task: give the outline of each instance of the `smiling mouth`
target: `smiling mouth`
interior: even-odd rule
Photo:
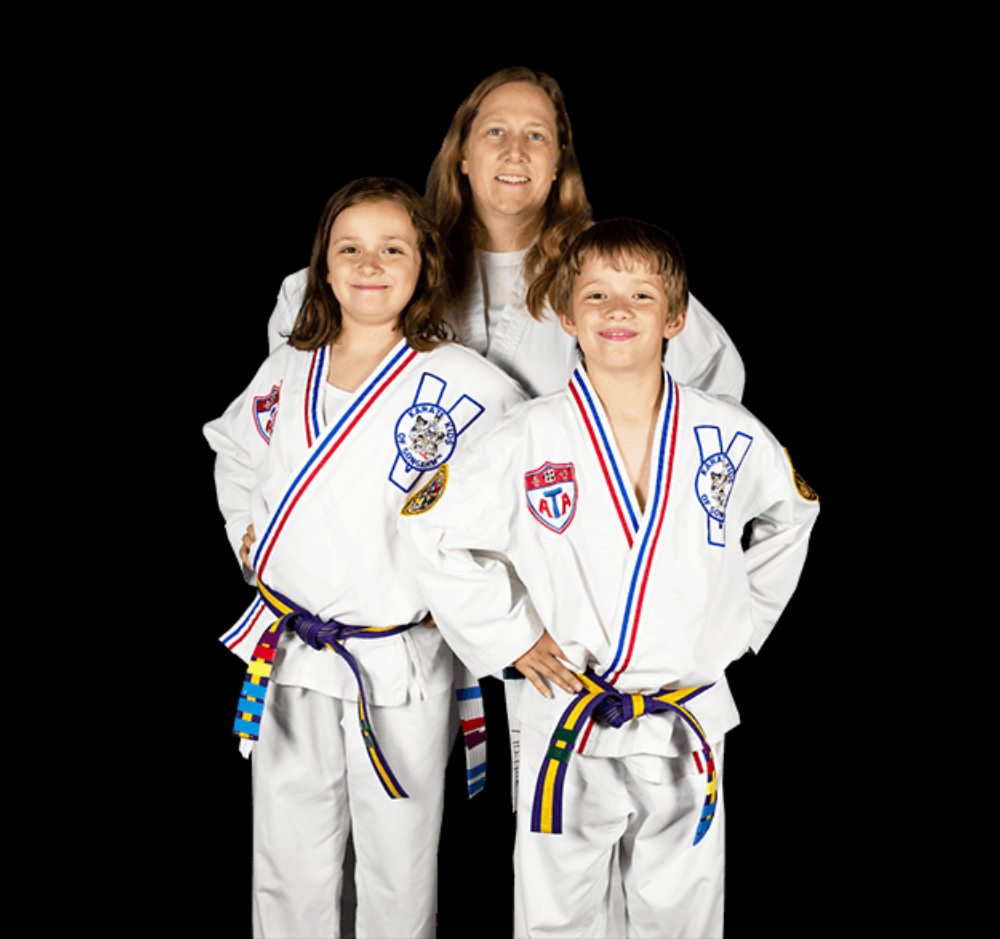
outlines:
[[[530,182],[530,178],[525,176],[503,174],[494,178],[501,182],[510,185],[522,185]]]
[[[599,331],[599,335],[606,340],[617,342],[626,341],[633,338],[638,334],[634,331],[625,329],[612,329],[612,330]]]

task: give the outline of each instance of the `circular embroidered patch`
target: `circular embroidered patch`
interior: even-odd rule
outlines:
[[[456,427],[447,411],[435,404],[424,403],[415,405],[403,412],[396,425],[395,432],[396,445],[400,456],[409,467],[421,472],[435,469],[449,460],[454,450],[458,435]]]

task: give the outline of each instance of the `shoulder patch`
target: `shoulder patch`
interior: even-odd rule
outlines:
[[[528,507],[535,519],[548,529],[562,535],[574,519],[578,501],[578,493],[574,463],[556,463],[546,462],[541,466],[524,474],[526,496]]]
[[[433,471],[445,464],[453,455],[459,436],[484,413],[486,407],[464,393],[446,409],[442,406],[449,382],[425,370],[421,377],[412,405],[405,410],[397,421],[394,432],[397,455],[389,475],[390,481],[405,492],[410,491],[421,473]],[[456,393],[453,388],[450,398]]]
[[[801,497],[808,502],[815,502],[819,500],[818,494],[809,486],[801,475],[797,471],[792,463],[789,451],[785,448],[785,454],[791,468],[796,489]]]
[[[696,474],[695,491],[699,503],[707,515],[707,538],[709,546],[726,547],[725,528],[728,504],[742,464],[753,443],[753,438],[746,433],[738,432],[734,434],[725,450],[721,428],[715,425],[701,425],[694,428],[702,462]]]
[[[448,476],[448,467],[446,463],[439,468],[430,481],[404,503],[400,514],[404,516],[414,516],[423,514],[431,510],[437,503],[443,495],[447,486]]]
[[[275,421],[278,413],[282,382],[273,386],[267,394],[253,398],[252,409],[256,430],[265,443],[270,444]]]

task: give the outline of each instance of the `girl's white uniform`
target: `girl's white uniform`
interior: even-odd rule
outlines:
[[[505,410],[525,397],[513,381],[475,353],[452,343],[418,354],[401,341],[356,393],[339,392],[327,382],[326,348],[310,354],[281,344],[261,367],[245,392],[204,431],[216,455],[216,485],[228,536],[236,555],[248,524],[255,526],[254,571],[262,583],[323,619],[364,627],[420,623],[428,613],[422,590],[396,534],[401,507],[426,476],[497,422]],[[357,717],[357,680],[345,661],[331,650],[315,651],[290,631],[281,635],[267,692],[254,761],[254,922],[257,935],[335,935],[339,925],[341,862],[352,820],[357,861],[358,935],[433,936],[436,907],[436,854],[443,801],[443,775],[450,748],[449,719],[455,659],[436,629],[417,626],[398,636],[344,640],[363,675],[375,737],[409,799],[389,799],[369,761]],[[222,641],[246,662],[275,617],[260,597]]]
[[[528,402],[516,409],[472,450],[450,464],[444,492],[403,523],[434,615],[447,641],[477,676],[493,673],[526,652],[546,628],[578,672],[587,668],[629,695],[712,685],[690,704],[721,764],[723,736],[740,720],[724,674],[730,662],[763,644],[796,587],[819,504],[773,436],[742,405],[681,385],[665,372],[665,391],[657,425],[645,512],[639,507],[599,399],[581,366],[563,391]],[[619,842],[631,935],[714,935],[721,926],[724,844],[721,806],[704,840],[692,847],[705,792],[705,777],[693,757],[698,739],[676,714],[649,714],[618,729],[590,722],[581,732],[565,776],[562,835],[530,832],[538,778],[554,730],[572,698],[556,688],[550,700],[527,686],[518,709],[522,728],[518,821],[516,915],[520,935],[605,936],[608,883],[601,879]],[[512,562],[528,593],[513,591],[506,567],[494,554]],[[739,539],[751,519],[754,531],[746,553]]]
[[[502,254],[479,251],[476,256],[482,276],[475,278],[456,325],[463,342],[481,354],[519,382],[530,398],[563,389],[578,361],[575,339],[565,333],[549,307],[541,322],[531,317],[525,306],[526,287],[520,272],[525,251]],[[741,400],[746,376],[741,358],[723,327],[694,296],[690,296],[684,333],[669,343],[664,365],[679,382],[717,394]],[[290,334],[298,314],[305,289],[307,272],[302,270],[284,279],[268,328],[269,342],[272,350]]]

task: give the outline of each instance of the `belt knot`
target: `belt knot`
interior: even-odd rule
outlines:
[[[307,611],[289,613],[285,618],[285,629],[294,630],[299,638],[314,649],[321,650],[328,644],[340,641],[344,633],[346,626],[334,620],[324,621],[319,616]]]
[[[597,703],[595,710],[596,719],[602,723],[617,729],[630,721],[649,713],[653,713],[663,708],[657,708],[653,696],[646,696],[639,694],[627,694],[616,692],[606,692],[604,697]]]
[[[645,695],[620,692],[607,681],[590,671],[578,675],[585,689],[575,696],[563,714],[553,734],[538,776],[532,810],[531,832],[560,834],[562,830],[564,780],[572,754],[576,749],[581,732],[591,718],[614,728],[619,728],[628,722],[649,714],[672,711],[684,720],[698,736],[706,762],[706,796],[693,844],[698,844],[708,831],[716,811],[717,782],[712,750],[701,725],[685,705],[711,686],[701,686]]]

